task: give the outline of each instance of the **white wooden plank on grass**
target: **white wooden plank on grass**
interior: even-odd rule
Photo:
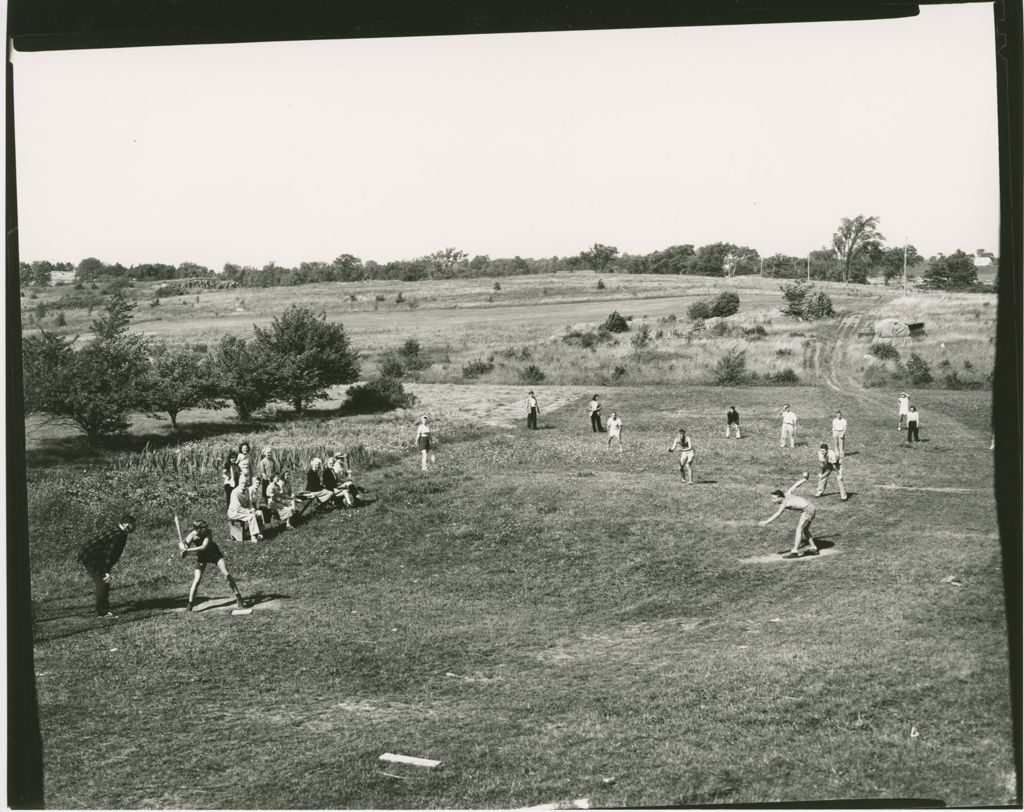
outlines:
[[[437,760],[423,758],[389,753],[387,752],[379,756],[379,760],[402,763],[431,768],[437,767],[441,762]]]

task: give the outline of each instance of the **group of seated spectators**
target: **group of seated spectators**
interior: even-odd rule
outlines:
[[[365,491],[353,481],[346,455],[338,451],[325,462],[319,457],[312,458],[306,473],[305,491],[293,493],[289,472],[283,470],[276,460],[272,447],[265,448],[254,470],[250,447],[247,442],[241,442],[237,451],[231,450],[223,467],[223,483],[227,504],[227,517],[229,521],[242,523],[248,530],[252,541],[262,541],[264,528],[276,520],[283,523],[285,529],[295,529],[292,520],[301,516],[311,505],[315,509],[354,508],[360,500],[359,494]]]

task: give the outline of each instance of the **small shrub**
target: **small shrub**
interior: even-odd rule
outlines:
[[[493,362],[481,359],[477,359],[469,362],[462,367],[463,378],[477,378],[492,371],[495,368]]]
[[[823,291],[814,291],[805,298],[803,305],[803,317],[814,320],[834,317],[835,313],[831,298]]]
[[[748,376],[746,368],[746,352],[738,349],[731,349],[719,359],[712,371],[718,385],[727,385],[744,383]]]
[[[915,353],[911,353],[910,358],[906,365],[906,370],[911,379],[912,383],[920,385],[930,383],[933,381],[930,365],[925,360]]]
[[[604,290],[606,287],[602,280],[598,279],[596,286],[597,291],[598,290]]]
[[[629,325],[626,319],[614,310],[607,318],[602,326],[607,332],[614,333],[621,333],[629,331]]]
[[[398,353],[393,349],[388,349],[382,353],[378,362],[378,373],[380,377],[387,378],[400,379],[405,373],[405,367]]]
[[[639,349],[647,347],[652,341],[652,330],[648,324],[644,322],[639,327],[635,333],[631,336],[631,343],[634,348]]]
[[[416,399],[414,395],[405,391],[400,381],[390,377],[378,377],[367,382],[350,388],[346,399],[341,408],[343,414],[369,414],[404,408],[409,408],[415,404]]]
[[[776,385],[797,385],[800,381],[799,377],[793,369],[787,367],[765,376],[770,382]]]
[[[732,315],[739,311],[740,301],[738,294],[732,291],[722,291],[710,306],[711,315],[715,317],[724,317]]]
[[[711,309],[707,302],[703,301],[698,301],[693,303],[688,307],[687,312],[688,317],[693,321],[701,321],[711,317]]]
[[[531,364],[519,370],[518,377],[520,382],[526,384],[537,384],[543,381],[546,377],[544,372],[535,365]]]
[[[891,360],[898,361],[900,358],[900,354],[896,347],[891,344],[885,343],[874,343],[869,346],[868,351],[874,357],[884,360]]]

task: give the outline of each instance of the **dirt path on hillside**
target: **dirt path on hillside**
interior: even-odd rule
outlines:
[[[899,392],[883,388],[869,389],[863,385],[861,372],[847,361],[847,354],[842,349],[843,345],[853,344],[860,340],[858,334],[861,329],[872,327],[878,315],[878,307],[870,312],[850,314],[842,318],[831,336],[820,345],[820,350],[815,357],[815,367],[825,384],[832,390],[843,393],[845,398],[851,398],[872,411],[879,413],[891,413],[894,423],[897,411],[896,403]],[[932,436],[942,435],[962,438],[972,445],[987,442],[988,437],[985,433],[969,428],[958,419],[929,409],[925,414],[923,424]],[[848,406],[843,411],[850,411]]]

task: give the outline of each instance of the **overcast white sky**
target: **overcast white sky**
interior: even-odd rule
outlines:
[[[224,263],[290,265],[349,253],[380,262],[423,255],[448,245],[494,257],[572,255],[598,241],[639,254],[682,243],[730,242],[798,256],[828,243],[842,216],[878,215],[891,245],[909,238],[923,255],[999,248],[998,143],[992,6],[987,4],[923,7],[919,17],[890,21],[232,45],[14,54],[17,172],[21,259],[77,262],[86,255],[121,263],[196,261],[219,270]]]

